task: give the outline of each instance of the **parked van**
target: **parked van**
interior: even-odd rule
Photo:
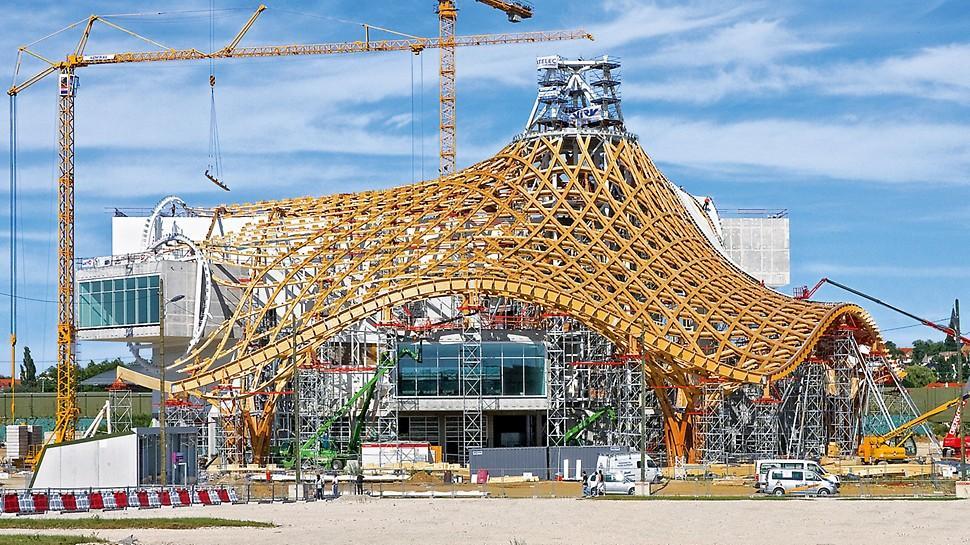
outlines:
[[[759,490],[764,493],[776,496],[791,495],[811,495],[824,496],[838,494],[838,486],[823,478],[813,471],[774,468],[766,471],[766,479],[764,487]]]
[[[772,469],[801,470],[815,473],[832,484],[837,488],[840,484],[840,478],[836,475],[828,472],[818,463],[812,460],[798,459],[766,459],[762,460],[757,460],[755,464],[755,472],[757,477],[755,487],[757,490],[763,488],[766,480],[766,472]]]
[[[601,470],[606,474],[613,474],[620,473],[632,480],[637,481],[641,478],[641,454],[638,452],[629,452],[625,453],[620,453],[602,454],[598,456],[596,469]],[[652,459],[649,455],[644,455],[646,466],[644,473],[646,482],[659,482],[662,478],[661,468]]]

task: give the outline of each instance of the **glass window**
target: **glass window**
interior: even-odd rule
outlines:
[[[481,387],[483,396],[502,396],[543,395],[545,374],[545,347],[541,344],[502,342],[483,342],[481,349]],[[461,392],[461,379],[466,369],[462,369],[462,346],[457,343],[426,343],[421,345],[422,361],[418,364],[408,357],[402,357],[398,364],[399,396],[458,396]],[[409,345],[413,350],[417,345]]]
[[[783,472],[781,471],[772,471],[771,476],[772,479],[779,480],[783,479]]]
[[[792,471],[792,480],[797,480],[799,481],[804,479],[804,475],[802,471]]]
[[[542,344],[524,344],[523,347],[524,352],[523,361],[525,369],[525,395],[545,395],[545,346]]]
[[[158,276],[141,276],[113,279],[78,282],[79,290],[77,316],[79,328],[93,328],[151,324],[158,323]],[[155,287],[149,288],[152,283]]]

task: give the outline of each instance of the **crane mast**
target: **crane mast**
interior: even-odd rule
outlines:
[[[157,42],[139,36],[95,15],[89,17],[74,52],[60,62],[52,62],[24,47],[18,52],[33,56],[48,64],[42,70],[18,84],[14,83],[6,92],[12,97],[54,73],[58,73],[58,229],[57,372],[55,429],[51,440],[57,443],[74,439],[79,414],[77,391],[75,303],[75,186],[74,133],[77,68],[97,65],[215,59],[323,55],[386,51],[410,51],[416,55],[429,48],[448,49],[451,66],[449,79],[450,101],[448,132],[451,170],[454,165],[454,47],[541,42],[593,38],[590,34],[581,30],[454,36],[455,9],[453,2],[440,2],[450,6],[450,23],[446,38],[414,38],[371,41],[365,24],[365,39],[360,41],[314,44],[304,44],[237,47],[266,6],[261,4],[229,44],[217,51],[208,53],[193,49],[163,49],[145,52],[128,52],[112,54],[84,55],[94,23],[99,21],[158,46]],[[442,122],[442,142],[445,142],[446,127]],[[490,5],[503,2],[485,2]]]
[[[445,176],[454,173],[456,169],[456,146],[457,142],[456,127],[456,74],[455,51],[456,41],[455,36],[458,11],[454,0],[439,0],[437,10],[439,25],[439,145],[440,149],[439,176]],[[533,10],[530,4],[519,1],[489,0],[476,0],[481,3],[505,12],[510,22],[517,22],[533,16]]]

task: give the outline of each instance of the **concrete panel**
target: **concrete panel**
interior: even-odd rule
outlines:
[[[789,219],[785,217],[737,217],[722,219],[723,246],[725,254],[739,267],[750,275],[771,287],[779,287],[789,284],[790,277]]]
[[[38,488],[130,487],[138,485],[138,471],[137,435],[132,434],[89,440],[83,440],[48,447],[37,470],[32,486]]]

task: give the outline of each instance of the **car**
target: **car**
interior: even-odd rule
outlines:
[[[827,472],[817,461],[802,459],[765,459],[756,461],[755,468],[757,479],[754,487],[759,490],[764,487],[768,472],[773,469],[801,470],[815,473],[822,478],[830,482],[837,488],[840,484],[840,476]]]
[[[775,496],[796,495],[807,495],[826,496],[838,494],[840,486],[822,477],[813,471],[774,468],[766,473],[767,478],[759,492]]]
[[[603,493],[610,495],[634,495],[636,491],[636,485],[634,480],[628,477],[621,472],[608,473],[604,472],[604,484]],[[597,495],[596,489],[597,481],[597,473],[593,473],[588,479],[587,484],[592,495]]]

